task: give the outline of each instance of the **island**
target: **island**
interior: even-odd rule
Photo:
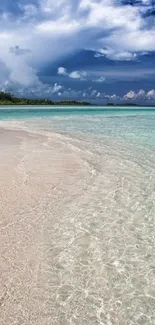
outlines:
[[[81,102],[73,100],[67,101],[56,101],[56,102],[49,99],[34,99],[18,98],[13,95],[13,94],[1,91],[0,92],[0,105],[51,105],[49,106],[56,105],[60,105],[65,106],[63,105],[78,106],[87,106],[92,105],[88,102],[83,101]]]
[[[100,102],[99,104],[97,103],[94,104],[86,101],[66,100],[58,101],[54,101],[50,99],[39,99],[23,98],[19,98],[10,93],[2,91],[0,91],[0,106],[15,105],[28,106],[34,106],[32,105],[39,106],[93,106],[112,107],[140,107],[147,106],[145,105],[139,105],[138,103],[132,102],[121,102],[117,103],[113,102],[103,103]],[[154,105],[147,105],[150,107],[154,107]]]

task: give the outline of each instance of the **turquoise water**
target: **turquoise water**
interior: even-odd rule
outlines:
[[[104,136],[133,144],[140,147],[146,147],[155,150],[155,108],[144,107],[140,108],[127,108],[119,107],[115,108],[91,107],[47,107],[28,107],[21,108],[17,107],[1,108],[0,110],[0,120],[3,121],[10,120],[15,121],[19,120],[26,124],[28,128],[35,130],[34,129],[51,132],[52,131],[65,134],[77,136],[87,135],[95,137],[99,141]]]
[[[97,106],[97,107],[93,106],[89,107],[70,107],[72,106],[65,107],[67,106],[61,107],[35,107],[21,107],[14,106],[10,107],[1,107],[0,110],[0,120],[7,119],[11,119],[9,118],[16,119],[31,118],[35,117],[39,118],[40,117],[63,116],[77,115],[75,116],[83,115],[102,115],[106,116],[108,115],[113,116],[120,115],[118,116],[125,115],[134,115],[155,114],[155,108],[145,107],[132,108],[120,107],[113,108],[113,107],[106,108]]]

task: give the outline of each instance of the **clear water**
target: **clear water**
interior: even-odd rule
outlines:
[[[92,107],[54,107],[50,108],[44,107],[30,107],[21,108],[17,107],[5,108],[0,108],[0,121],[12,120],[12,123],[16,121],[22,122],[26,126],[32,130],[32,129],[56,132],[70,135],[79,136],[85,135],[100,139],[103,137],[108,137],[117,140],[136,145],[136,146],[149,148],[153,150],[155,149],[155,108],[145,107],[147,108],[124,108],[120,107],[114,108]]]
[[[46,133],[46,137],[39,136],[43,141],[33,139],[20,145],[24,156],[19,165],[17,178],[20,182],[17,193],[22,194],[19,186],[24,186],[26,194],[28,187],[30,192],[35,193],[35,197],[38,207],[43,203],[43,207],[39,212],[39,221],[42,216],[49,217],[49,228],[45,236],[47,241],[48,257],[44,264],[47,283],[43,303],[43,313],[44,317],[40,324],[46,323],[50,324],[54,318],[54,324],[123,325],[155,325],[155,184],[155,108],[115,108],[107,109],[93,107],[87,108],[48,108],[0,109],[0,127],[19,128],[41,133]],[[60,184],[54,192],[54,202],[50,197],[53,193],[50,187],[54,178],[60,176]],[[68,290],[68,286],[71,291],[68,298],[64,301],[64,292]],[[45,315],[50,315],[50,320],[46,321]],[[36,185],[37,191],[32,192],[36,181]],[[54,207],[57,212],[53,219]],[[32,207],[32,217],[34,214],[34,207]],[[39,299],[39,309],[42,303]],[[25,207],[30,205],[29,200]],[[67,318],[63,319],[64,314]]]

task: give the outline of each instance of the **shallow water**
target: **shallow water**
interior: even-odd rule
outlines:
[[[91,108],[69,107],[37,108],[30,107],[21,108],[17,107],[5,108],[1,107],[0,112],[0,121],[12,121],[12,125],[16,125],[16,121],[19,121],[25,128],[33,130],[38,130],[51,132],[55,132],[76,137],[91,137],[92,141],[96,139],[101,140],[107,137],[110,139],[121,141],[125,143],[133,144],[137,147],[149,148],[153,150],[155,147],[155,108],[124,108],[120,107],[114,108],[92,107]]]
[[[40,111],[14,112],[0,113],[1,118],[0,126],[27,130],[44,134],[45,138],[41,144],[38,140],[29,141],[29,147],[25,142],[22,146],[25,151],[25,157],[19,170],[18,190],[21,183],[23,190],[28,191],[26,185],[32,179],[30,190],[34,186],[36,179],[37,189],[34,195],[44,198],[44,207],[39,203],[40,214],[45,217],[44,239],[42,244],[44,248],[43,260],[38,278],[41,284],[42,296],[39,301],[40,314],[37,323],[34,319],[30,324],[43,324],[66,325],[71,324],[88,325],[155,325],[155,319],[155,203],[155,110],[139,109],[109,110],[85,112],[72,110],[66,112]],[[56,183],[56,189],[52,192],[51,183],[54,178]],[[40,293],[39,281],[36,285],[38,297]],[[27,183],[23,183],[22,178],[26,176]]]

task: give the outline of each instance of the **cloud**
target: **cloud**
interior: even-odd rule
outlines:
[[[59,76],[60,75],[67,75],[67,69],[66,69],[63,67],[59,67],[57,72]]]
[[[57,71],[58,75],[62,75],[70,77],[68,78],[77,79],[84,80],[87,75],[88,74],[84,71],[79,71],[75,70],[77,71],[73,71],[69,73],[68,73],[66,68],[62,67],[59,67]]]
[[[118,102],[121,98],[115,94],[111,95],[105,95],[105,98],[109,99],[113,101],[114,101],[118,100]]]
[[[114,80],[128,80],[126,81],[141,79],[139,80],[144,80],[150,78],[154,78],[155,74],[155,69],[153,68],[142,68],[144,67],[138,68],[130,67],[122,65],[123,66],[117,67],[106,67],[102,70],[93,70],[91,73],[91,71],[88,73],[95,77],[94,80],[98,79],[104,81],[109,79]],[[104,78],[106,79],[102,79],[102,77]]]
[[[5,68],[0,67],[0,75],[2,70],[4,86],[6,82],[23,87],[38,87],[40,80],[38,76],[40,69],[50,64],[51,66],[72,54],[80,51],[86,49],[95,51],[97,56],[103,55],[112,60],[123,61],[135,60],[145,52],[155,51],[155,26],[149,17],[144,18],[144,14],[148,11],[149,3],[142,7],[139,4],[135,6],[125,6],[114,0],[75,0],[60,0],[56,2],[52,0],[32,0],[14,1],[10,0],[6,1],[2,0],[1,5],[0,36],[0,41],[3,45],[0,52],[0,60]],[[75,69],[69,73],[66,72],[68,77],[72,79],[82,80],[86,78],[86,72],[77,70],[75,62]],[[66,75],[65,71],[58,74]],[[108,71],[103,77],[107,78]]]
[[[46,21],[41,23],[36,26],[38,32],[39,32],[46,35],[48,34],[52,36],[53,35],[57,34],[59,36],[60,34],[61,38],[63,35],[69,35],[67,36],[73,35],[77,30],[78,32],[79,27],[78,22],[74,21],[68,21],[63,19],[59,19],[56,21]]]
[[[6,82],[2,90],[4,91],[8,91],[15,94],[16,96],[30,98],[34,97],[35,98],[53,98],[53,96],[61,96],[65,89],[64,86],[55,83],[51,85],[47,84],[42,84],[44,83],[39,82],[35,85],[32,87],[28,87],[20,86],[20,88],[18,84],[18,88],[16,83]]]
[[[11,84],[13,83],[6,82],[2,90],[12,92],[16,95],[20,97],[35,98],[33,97],[58,100],[62,99],[67,100],[74,99],[79,101],[84,100],[92,102],[98,102],[102,104],[110,102],[119,104],[120,103],[131,102],[138,103],[146,105],[153,104],[155,99],[155,89],[150,90],[146,92],[142,89],[136,92],[130,91],[126,94],[122,96],[118,96],[114,93],[115,94],[109,94],[89,87],[83,90],[79,90],[72,88],[65,89],[65,86],[55,83],[51,85],[47,84],[39,83],[33,87],[16,87],[16,84]],[[1,84],[1,78],[0,80],[0,86]]]
[[[17,45],[13,47],[10,47],[9,51],[11,52],[9,53],[12,53],[16,55],[22,55],[32,52],[28,49],[22,49]]]
[[[37,6],[37,0],[35,4],[29,3],[23,4],[23,6],[20,2],[18,6],[18,7],[21,11],[22,15],[23,13],[22,17],[23,21],[25,20],[26,21],[30,19],[33,19],[38,15],[39,11],[38,7]],[[32,3],[32,0],[31,1]]]
[[[135,93],[135,92],[131,90],[125,95],[124,96],[125,101],[126,100],[131,99],[135,99],[136,94]]]
[[[98,78],[94,79],[94,81],[100,83],[105,82],[106,78],[102,76],[101,76]]]
[[[155,69],[153,68],[142,68],[144,67],[139,68],[135,68],[132,66],[130,67],[126,66],[125,68],[124,64],[121,68],[121,66],[113,67],[106,66],[102,68],[102,66],[101,66],[100,70],[94,69],[95,68],[85,71],[80,71],[76,70],[68,73],[67,69],[63,68],[61,69],[59,73],[59,68],[58,70],[58,74],[61,74],[67,76],[68,78],[72,78],[82,80],[86,80],[89,82],[95,82],[99,84],[105,83],[109,80],[116,81],[114,80],[121,81],[144,80],[149,78],[150,79],[154,79],[155,77]]]
[[[92,96],[96,96],[97,90],[92,90],[90,95]]]
[[[148,92],[146,95],[146,96],[149,100],[153,99],[154,101],[155,97],[155,90],[153,89],[149,91]]]
[[[84,71],[74,71],[70,73],[69,76],[71,78],[75,79],[79,79],[84,80],[84,79],[87,75],[88,74]]]
[[[54,83],[54,84],[52,91],[53,95],[54,94],[59,92],[59,90],[62,90],[62,86],[57,84],[58,83]]]
[[[131,90],[126,94],[122,96],[118,96],[115,94],[111,94],[111,95],[100,92],[98,92],[95,90],[92,91],[90,95],[90,97],[95,97],[103,100],[104,101],[108,102],[110,101],[114,103],[120,103],[131,102],[139,104],[146,105],[153,104],[155,99],[155,89],[149,90],[147,93],[145,90],[141,89],[136,92],[132,90]]]
[[[97,58],[102,57],[100,56],[105,56],[109,59],[119,61],[132,61],[136,59],[138,54],[127,51],[117,51],[113,49],[109,48],[105,48],[107,49],[101,49],[96,52],[94,56]]]
[[[132,100],[141,99],[145,99],[145,98],[147,95],[143,89],[140,89],[136,94],[135,92],[131,90],[125,95],[124,94],[124,99],[126,100],[130,99]]]
[[[140,89],[137,93],[131,90],[128,93],[124,95],[123,99],[127,100],[136,101],[143,101],[141,100],[149,102],[150,101],[155,100],[155,89],[150,90],[147,92],[146,92],[142,89]]]
[[[23,56],[18,56],[18,60],[15,55],[13,60],[12,54],[8,54],[5,60],[0,60],[1,64],[0,67],[0,71],[3,76],[4,84],[12,83],[18,87],[22,86],[23,87],[30,87],[36,85],[40,82],[35,69],[30,66],[24,59]]]

